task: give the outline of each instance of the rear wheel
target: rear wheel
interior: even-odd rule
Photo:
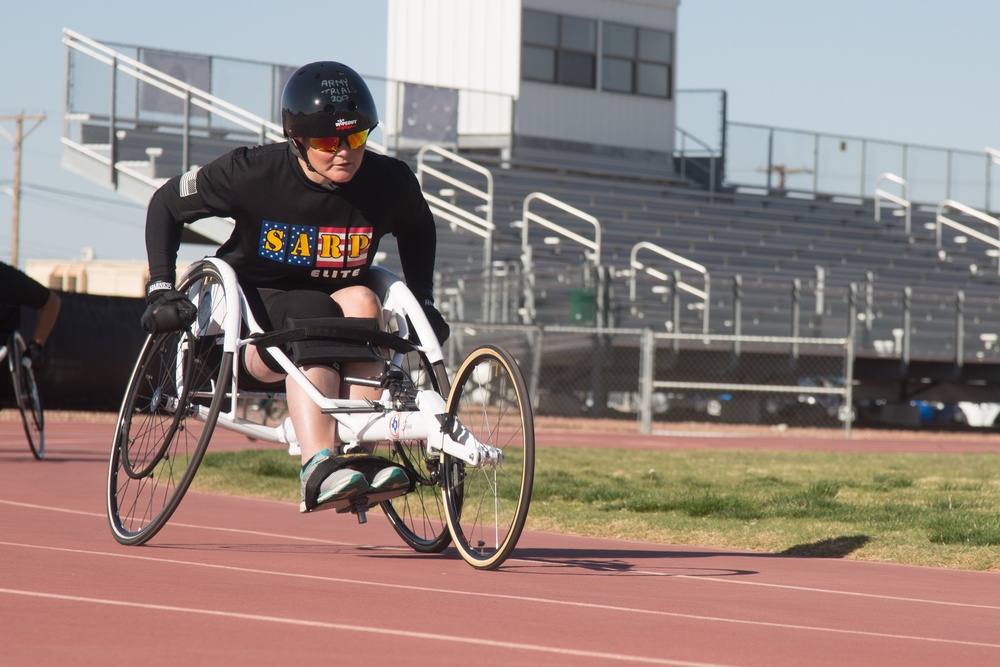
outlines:
[[[21,336],[12,334],[9,343],[11,376],[13,380],[16,399],[27,439],[34,457],[40,460],[44,458],[45,452],[44,429],[44,417],[42,405],[33,369],[29,361],[25,364],[26,346]]]
[[[229,400],[233,353],[223,351],[221,330],[218,323],[223,321],[225,303],[222,276],[209,264],[205,264],[181,285],[180,289],[198,306],[198,318],[188,331],[152,335],[146,339],[128,387],[119,416],[110,456],[108,486],[108,515],[113,535],[121,544],[136,545],[145,543],[164,526],[179,504],[195,475],[206,450],[220,411]]]
[[[513,357],[501,348],[487,344],[475,350],[465,360],[456,375],[447,402],[447,414],[455,418],[480,442],[498,449],[502,455],[500,461],[487,462],[477,468],[449,455],[444,455],[443,489],[449,529],[456,546],[464,559],[477,569],[496,569],[510,556],[520,536],[527,518],[533,483],[535,449],[533,419],[525,382]]]
[[[389,458],[404,467],[414,486],[412,491],[404,495],[382,502],[381,507],[395,530],[406,543],[416,551],[424,553],[437,553],[443,551],[451,541],[440,486],[440,457],[427,455],[425,439],[389,442]],[[447,393],[448,383],[443,362],[431,365],[423,353],[413,351],[404,356],[403,369],[415,390],[434,390],[444,397]]]

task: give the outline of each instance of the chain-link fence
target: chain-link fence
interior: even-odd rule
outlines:
[[[633,424],[637,432],[649,433],[669,429],[671,424],[690,421],[753,425],[764,424],[843,429],[848,436],[853,418],[851,387],[853,348],[848,338],[806,338],[654,333],[651,329],[599,329],[584,327],[497,325],[477,323],[455,323],[445,351],[449,367],[454,368],[480,343],[500,344],[513,354],[525,376],[536,415],[580,419],[608,419]]]

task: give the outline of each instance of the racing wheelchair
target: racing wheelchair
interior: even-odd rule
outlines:
[[[13,387],[14,394],[28,443],[34,457],[39,460],[43,459],[45,454],[44,423],[44,413],[30,357],[27,357],[27,346],[20,332],[15,330],[4,336],[4,344],[0,345],[0,363],[6,360]]]
[[[387,270],[373,266],[366,282],[382,299],[388,331],[367,331],[341,326],[307,326],[283,332],[264,332],[253,317],[231,266],[213,256],[190,265],[177,287],[197,306],[197,318],[186,331],[148,335],[137,360],[119,414],[109,460],[107,512],[114,539],[125,545],[143,545],[165,526],[191,484],[217,426],[258,440],[288,446],[291,454],[297,447],[289,419],[278,425],[261,424],[239,416],[238,400],[275,395],[273,388],[262,388],[250,377],[240,378],[239,350],[254,343],[267,349],[287,373],[286,382],[297,382],[323,411],[338,422],[338,432],[344,445],[357,445],[404,468],[411,483],[405,494],[375,502],[404,542],[419,553],[440,553],[453,542],[463,558],[476,569],[495,569],[510,556],[522,532],[529,508],[534,472],[534,425],[526,385],[514,358],[501,347],[482,344],[465,357],[450,383],[443,352],[420,306],[403,282]],[[344,378],[345,382],[383,389],[379,400],[336,399],[323,395],[294,364],[285,349],[289,339],[364,342],[385,352],[379,377]],[[334,509],[341,513],[352,512],[364,524],[369,506],[364,496]]]

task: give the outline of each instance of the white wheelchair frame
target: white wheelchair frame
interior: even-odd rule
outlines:
[[[459,424],[444,426],[440,417],[446,413],[446,397],[433,390],[419,390],[416,399],[418,412],[394,409],[387,390],[379,401],[332,398],[321,393],[280,347],[266,347],[268,351],[287,373],[286,381],[296,382],[320,409],[338,422],[338,434],[344,444],[366,444],[392,440],[426,440],[428,455],[437,455],[442,451],[475,467],[502,464],[502,451],[479,441]],[[195,303],[199,314],[191,331],[198,336],[223,334],[223,352],[232,352],[238,360],[240,348],[252,343],[253,335],[265,333],[253,316],[233,269],[222,259],[211,257],[201,260],[213,265],[222,276],[226,302],[222,322],[211,315],[219,313],[213,304]],[[366,285],[381,297],[389,331],[406,339],[411,324],[421,342],[417,347],[432,365],[444,363],[443,352],[421,307],[404,282],[386,269],[371,267]],[[287,445],[291,454],[296,454],[297,444],[289,418],[277,426],[266,426],[238,416],[237,398],[248,395],[239,391],[240,363],[233,364],[231,393],[234,398],[226,412],[220,412],[215,425],[259,440]],[[398,367],[400,353],[392,351],[391,367]],[[201,406],[194,418],[204,421],[207,408]],[[195,263],[181,279],[180,284],[196,267]],[[364,382],[358,378],[344,378],[348,382]],[[248,336],[241,337],[243,323]]]
[[[511,554],[526,522],[534,473],[534,428],[527,388],[514,356],[496,345],[484,344],[471,351],[449,380],[443,353],[420,304],[401,280],[383,268],[370,268],[364,283],[381,298],[387,331],[374,333],[319,325],[289,331],[265,332],[254,317],[232,267],[212,256],[190,265],[178,283],[197,308],[195,320],[186,330],[152,335],[144,343],[123,400],[109,460],[107,510],[114,538],[124,545],[143,545],[167,523],[194,478],[216,426],[266,442],[282,444],[299,454],[290,418],[273,427],[240,416],[240,399],[285,398],[280,386],[241,379],[240,351],[248,344],[266,348],[286,373],[284,383],[295,382],[318,408],[337,422],[337,434],[344,445],[357,444],[379,457],[381,445],[388,445],[389,460],[413,474],[409,488],[391,495],[372,493],[318,505],[312,497],[303,498],[302,511],[326,509],[355,513],[362,524],[370,502],[379,504],[402,539],[420,553],[438,553],[452,541],[466,561],[478,569],[495,569]],[[381,389],[379,399],[344,399],[325,396],[290,359],[284,347],[301,336],[367,343],[386,350],[382,371],[375,377],[342,377],[343,383]],[[353,460],[359,466],[376,465],[369,453]],[[205,429],[188,429],[188,421],[205,424]],[[422,343],[410,341],[413,332]]]

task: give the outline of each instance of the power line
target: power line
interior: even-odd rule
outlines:
[[[66,196],[67,197],[129,208],[143,211],[146,207],[133,202],[112,198],[102,197],[38,184],[26,183],[22,183],[22,188]]]

